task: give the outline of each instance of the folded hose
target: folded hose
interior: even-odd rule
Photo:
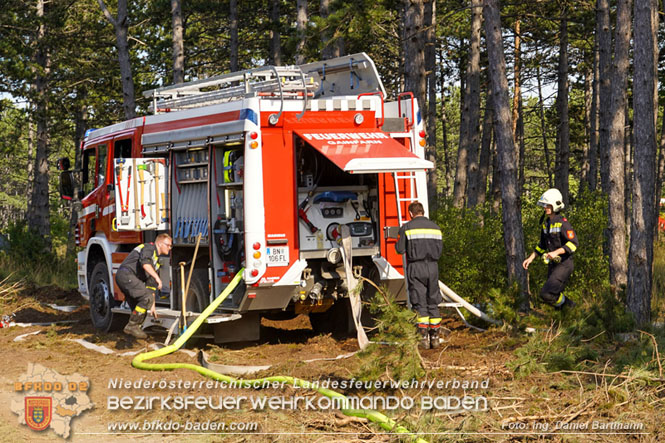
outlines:
[[[132,360],[132,364],[136,369],[159,371],[181,369],[190,369],[217,381],[232,382],[244,387],[251,388],[264,382],[278,382],[310,389],[330,398],[338,398],[343,405],[347,399],[343,394],[329,389],[314,386],[308,381],[290,376],[274,376],[258,379],[237,379],[211,370],[199,365],[184,363],[148,363],[146,361],[173,353],[183,346],[206,320],[229,295],[241,281],[244,269],[240,269],[232,281],[218,297],[209,305],[174,343],[163,348],[139,354]],[[377,411],[364,409],[349,409],[343,408],[339,411],[348,416],[365,418],[377,424],[385,430],[401,434],[409,434],[410,431],[385,415]],[[416,438],[417,443],[427,443],[425,439]]]

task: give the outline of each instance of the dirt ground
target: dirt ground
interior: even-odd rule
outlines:
[[[557,441],[664,441],[664,384],[646,386],[625,378],[582,374],[536,373],[517,380],[506,364],[514,358],[513,351],[528,338],[500,330],[476,331],[466,327],[450,313],[443,325],[451,331],[440,348],[421,352],[431,386],[368,389],[349,385],[363,361],[356,355],[344,359],[304,362],[310,359],[331,358],[358,350],[354,337],[341,338],[314,334],[305,315],[285,322],[263,320],[261,342],[219,347],[200,339],[186,346],[191,351],[205,350],[212,363],[235,365],[271,365],[268,369],[249,377],[290,376],[312,381],[348,383],[338,392],[371,400],[381,396],[413,400],[415,405],[380,411],[428,441],[518,441],[535,439]],[[307,442],[395,441],[399,438],[365,419],[348,417],[318,401],[320,394],[289,385],[262,389],[206,387],[191,388],[177,387],[177,382],[197,382],[207,380],[195,371],[184,369],[161,372],[140,371],[131,366],[132,357],[120,353],[144,350],[151,344],[164,341],[165,334],[152,334],[147,341],[128,340],[121,332],[100,333],[91,326],[87,304],[77,292],[48,288],[25,288],[17,294],[0,296],[0,315],[15,314],[14,322],[34,322],[75,321],[53,326],[8,327],[0,329],[3,361],[0,377],[0,440],[5,441],[46,441],[60,438],[51,430],[36,432],[21,424],[10,408],[11,398],[18,396],[13,387],[30,363],[37,363],[66,376],[76,372],[90,379],[89,395],[95,407],[72,420],[70,440],[99,442],[135,439],[143,441]],[[251,407],[248,400],[236,407],[171,410],[161,408],[159,400],[148,410],[112,410],[114,398],[124,396],[135,398],[143,396],[164,397],[188,396],[210,398],[270,397],[288,400],[273,409]],[[173,382],[174,388],[136,389],[113,388],[113,381],[120,378],[125,381]],[[235,432],[193,429],[208,423],[257,428]],[[481,405],[485,398],[487,409],[451,407],[453,400],[466,396]],[[158,361],[198,364],[196,357],[180,351]],[[74,339],[82,339],[115,351],[107,355],[83,347]],[[118,423],[137,423],[143,426],[134,432],[111,427]],[[166,431],[164,423],[191,424],[190,430]],[[69,314],[49,307],[45,303],[77,306]],[[659,399],[639,395],[642,389],[659,393]],[[296,396],[302,402],[291,408],[288,401]],[[16,342],[18,335],[40,331]],[[307,400],[320,407],[309,410]],[[464,389],[463,383],[479,382]]]

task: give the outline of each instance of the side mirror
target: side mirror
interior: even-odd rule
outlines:
[[[72,200],[74,193],[75,181],[73,171],[63,170],[60,174],[60,179],[59,190],[61,198],[68,200]]]

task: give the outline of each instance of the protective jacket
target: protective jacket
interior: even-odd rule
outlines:
[[[417,216],[412,220],[403,225],[399,231],[399,237],[396,246],[396,251],[400,254],[406,253],[408,263],[423,261],[438,261],[442,253],[442,235],[438,225],[423,216]]]
[[[540,257],[546,252],[551,252],[560,248],[564,249],[565,253],[560,255],[562,261],[558,262],[553,260],[548,263],[548,278],[540,292],[540,297],[546,302],[556,307],[560,307],[565,302],[566,298],[563,294],[566,284],[574,269],[574,265],[572,257],[578,246],[578,239],[576,234],[571,225],[566,218],[561,215],[557,214],[552,218],[544,216],[541,226],[541,232],[539,244],[535,247],[535,251]]]
[[[160,265],[156,247],[153,243],[145,243],[134,248],[121,264],[120,270],[131,272],[142,281],[146,282],[149,278],[142,266],[149,263],[158,272]]]
[[[152,243],[146,243],[138,246],[132,250],[122,263],[116,275],[116,282],[121,291],[128,297],[128,302],[131,308],[137,312],[143,314],[150,309],[154,301],[154,294],[157,289],[157,285],[154,279],[148,275],[143,268],[143,264],[151,264],[157,273],[160,267],[156,246]]]
[[[422,216],[418,216],[401,227],[396,245],[396,251],[400,254],[406,253],[407,259],[406,277],[410,301],[414,310],[418,313],[418,322],[419,328],[438,328],[441,320],[438,305],[442,300],[438,284],[438,260],[442,253],[442,234],[437,224]]]
[[[557,214],[552,218],[545,216],[541,226],[540,240],[535,249],[536,254],[541,256],[546,252],[551,252],[559,248],[563,247],[565,253],[561,255],[561,260],[564,261],[571,257],[579,245],[577,236],[571,225],[566,218],[559,214]]]

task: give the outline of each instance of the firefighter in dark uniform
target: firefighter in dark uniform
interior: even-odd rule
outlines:
[[[156,318],[155,303],[155,292],[163,287],[158,272],[160,267],[159,260],[159,255],[168,255],[172,246],[172,238],[167,234],[159,234],[154,243],[145,243],[138,246],[126,257],[117,271],[115,280],[119,288],[128,298],[128,302],[132,310],[129,321],[123,331],[127,334],[143,340],[146,336],[141,327],[148,311]]]
[[[566,297],[563,292],[565,286],[574,269],[573,256],[579,244],[576,233],[566,218],[559,214],[564,206],[562,195],[558,189],[549,189],[539,198],[538,205],[544,207],[545,211],[541,220],[541,227],[540,240],[534,251],[523,263],[523,268],[527,269],[536,256],[540,256],[548,266],[548,278],[540,292],[541,299],[558,310],[568,307],[572,308],[575,304],[572,300]]]
[[[396,250],[398,254],[406,254],[407,267],[406,276],[410,301],[413,308],[418,314],[418,329],[421,339],[420,344],[424,349],[435,348],[439,347],[439,330],[441,322],[440,312],[438,306],[442,299],[438,283],[438,261],[442,253],[442,233],[437,225],[424,216],[424,209],[422,204],[418,202],[412,202],[407,209],[412,220],[400,227]]]

